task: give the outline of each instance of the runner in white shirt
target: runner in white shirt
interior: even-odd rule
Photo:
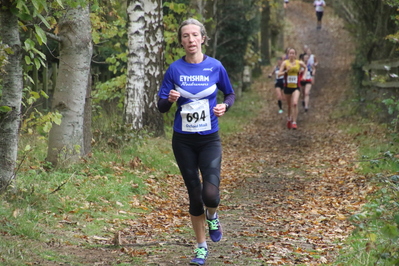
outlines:
[[[317,29],[321,29],[323,13],[324,13],[324,8],[326,5],[326,4],[324,0],[315,0],[313,4],[315,8],[317,20]]]
[[[302,101],[303,106],[306,114],[309,108],[309,100],[310,92],[312,87],[312,83],[314,66],[309,63],[309,56],[310,55],[306,54],[303,57],[303,62],[306,64],[307,68],[306,76],[303,76],[300,82],[301,87]]]
[[[312,52],[310,48],[308,47],[306,51],[306,53],[309,57],[308,59],[308,63],[312,68],[312,84],[314,84],[315,76],[316,72],[316,68],[318,64],[318,61],[316,57]]]

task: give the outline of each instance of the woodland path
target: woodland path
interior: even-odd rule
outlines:
[[[223,163],[222,197],[220,209],[220,217],[224,231],[224,238],[218,243],[209,242],[210,255],[206,265],[327,265],[333,262],[342,242],[353,229],[347,218],[360,208],[369,189],[363,177],[356,174],[357,149],[354,138],[343,131],[349,120],[340,116],[339,107],[345,100],[351,89],[349,80],[350,66],[353,56],[353,40],[344,29],[342,21],[333,15],[332,9],[326,8],[322,30],[316,30],[316,19],[312,5],[298,1],[291,1],[286,11],[286,45],[297,49],[300,54],[304,44],[309,45],[320,62],[315,83],[311,93],[309,112],[305,114],[300,106],[297,131],[287,130],[285,114],[279,115],[273,88],[274,82],[266,77],[272,67],[263,68],[264,75],[251,86],[266,103],[259,107],[258,116],[241,132],[223,139],[224,154]],[[151,192],[152,202],[157,197],[157,207],[150,213],[126,222],[126,229],[115,234],[114,242],[122,245],[116,248],[109,241],[102,247],[87,249],[61,246],[58,250],[80,258],[81,265],[187,265],[193,255],[194,239],[188,218],[186,192],[179,175],[171,175],[162,180],[167,184],[159,188],[159,180],[150,180],[148,184],[154,188]],[[135,263],[136,258],[144,259],[145,263]]]
[[[259,109],[259,116],[240,133],[224,140],[224,156],[222,189],[224,188],[220,215],[224,230],[224,237],[220,243],[209,243],[211,253],[206,265],[318,265],[331,263],[340,248],[340,244],[353,229],[347,218],[360,207],[367,192],[363,178],[354,173],[357,149],[352,138],[343,132],[343,119],[337,113],[350,88],[349,76],[351,59],[353,59],[353,46],[350,35],[344,30],[342,21],[333,15],[330,8],[326,9],[322,30],[316,30],[316,19],[312,4],[291,0],[286,15],[287,22],[285,43],[301,53],[303,45],[307,44],[316,55],[320,63],[311,95],[309,112],[305,114],[300,106],[297,131],[287,130],[285,115],[278,115],[272,80],[266,78],[271,67],[264,69],[264,75],[252,86],[267,103]],[[187,265],[192,255],[193,246],[188,247],[180,244],[187,243],[172,232],[178,245],[159,248],[148,256],[148,265]]]

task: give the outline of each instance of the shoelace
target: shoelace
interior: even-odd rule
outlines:
[[[207,250],[204,249],[206,248],[197,248],[196,250],[195,248],[196,258],[205,259],[207,255]]]
[[[209,228],[211,229],[209,230],[217,230],[219,229],[218,225],[219,227],[219,220],[217,219],[213,219],[215,220],[207,220]]]

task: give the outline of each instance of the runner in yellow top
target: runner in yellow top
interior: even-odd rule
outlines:
[[[288,107],[287,128],[290,129],[297,129],[298,103],[299,98],[300,94],[300,76],[306,76],[307,68],[304,62],[296,59],[296,51],[294,48],[290,48],[288,55],[288,59],[283,62],[279,70],[279,75],[285,75],[285,84],[284,93],[286,97]],[[305,71],[300,75],[301,66]]]

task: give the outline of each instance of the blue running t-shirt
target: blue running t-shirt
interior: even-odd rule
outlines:
[[[174,126],[173,128],[175,132],[186,134],[192,134],[197,133],[203,135],[211,134],[219,130],[218,119],[214,114],[213,109],[217,103],[217,93],[220,89],[225,95],[234,93],[233,89],[226,71],[221,62],[211,57],[207,56],[201,63],[195,64],[188,63],[182,58],[172,63],[166,72],[160,89],[158,94],[160,98],[167,99],[170,91],[173,89],[178,91],[181,95],[177,102],[178,109],[175,114]]]

